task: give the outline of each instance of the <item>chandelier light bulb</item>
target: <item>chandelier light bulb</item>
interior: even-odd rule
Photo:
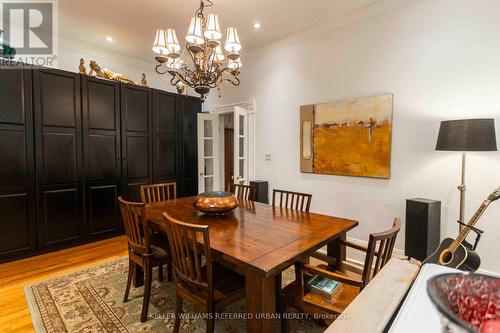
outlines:
[[[227,30],[227,35],[225,45],[225,50],[230,53],[235,53],[240,51],[242,47],[239,38],[238,33],[236,28],[232,27],[228,27]]]
[[[218,40],[222,38],[222,34],[220,28],[218,19],[218,15],[214,14],[208,14],[207,19],[207,24],[204,33],[205,38],[209,39],[210,40]]]
[[[167,67],[174,70],[178,70],[182,67],[183,63],[183,60],[179,58],[169,58],[169,59],[167,62]]]
[[[216,60],[220,62],[224,60],[225,58],[224,54],[223,53],[222,48],[220,45],[216,47],[215,52]]]
[[[165,30],[161,29],[157,29],[155,38],[152,49],[153,52],[159,55],[165,55],[169,53],[169,50],[167,49],[166,38]]]
[[[227,67],[232,70],[236,70],[242,67],[243,65],[240,58],[233,60],[230,59]]]
[[[198,17],[193,17],[191,20],[189,28],[187,34],[185,38],[187,42],[193,44],[200,45],[204,44],[204,39],[202,31],[202,18]]]
[[[169,54],[168,54],[170,58],[175,58],[179,56],[179,52],[181,49],[181,47],[178,41],[175,30],[173,29],[167,29],[166,32],[166,44]]]

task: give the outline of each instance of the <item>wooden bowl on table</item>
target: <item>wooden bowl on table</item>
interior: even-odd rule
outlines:
[[[198,195],[195,200],[193,204],[196,210],[208,214],[212,214],[217,215],[226,213],[236,208],[239,204],[238,200],[233,193],[229,192],[216,191],[214,192],[205,192]]]

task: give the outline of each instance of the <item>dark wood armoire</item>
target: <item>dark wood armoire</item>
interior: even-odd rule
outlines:
[[[178,196],[197,195],[197,113],[201,112],[201,102],[198,98],[179,95],[159,90],[116,82],[55,69],[0,69],[0,262],[5,261],[121,234],[123,229],[116,198],[121,195],[131,201],[140,201],[139,186],[149,183],[175,181],[178,185]]]

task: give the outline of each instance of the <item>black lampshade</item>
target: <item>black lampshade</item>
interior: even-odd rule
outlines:
[[[466,119],[464,120],[458,120],[442,121],[440,127],[438,138],[436,146],[436,150],[449,151],[497,151],[495,128],[494,119]]]

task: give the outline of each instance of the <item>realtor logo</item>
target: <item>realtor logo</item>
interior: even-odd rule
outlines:
[[[0,0],[1,20],[1,30],[3,30],[2,45],[6,45],[11,48],[15,49],[16,60],[25,64],[30,64],[44,66],[54,66],[54,62],[57,58],[55,52],[57,48],[57,4],[56,0]]]

